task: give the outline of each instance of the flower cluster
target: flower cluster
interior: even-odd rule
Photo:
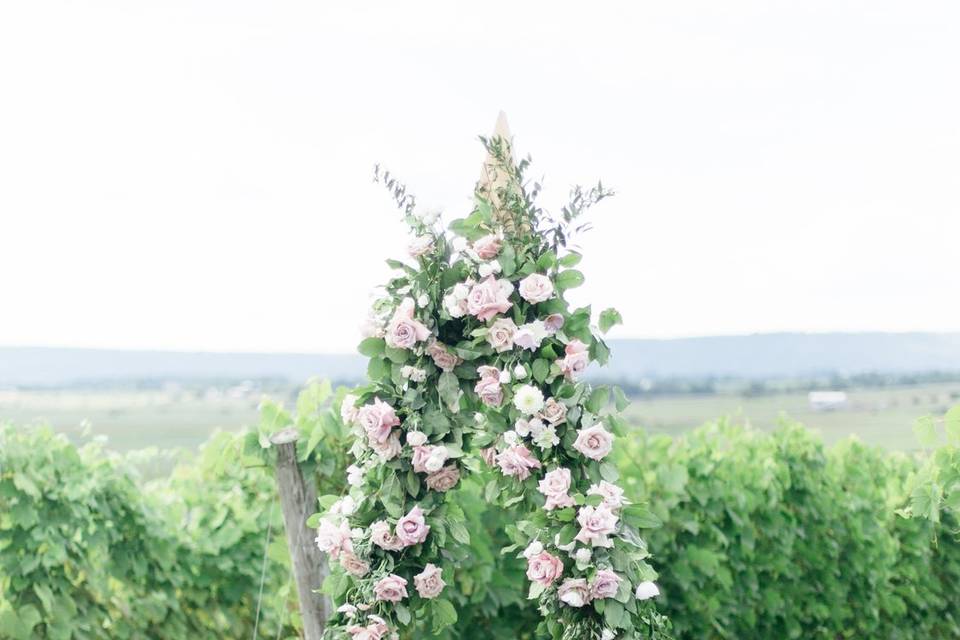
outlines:
[[[571,309],[563,294],[583,281],[577,253],[565,249],[572,219],[605,192],[578,193],[579,209],[567,207],[563,220],[551,222],[534,206],[522,183],[522,167],[509,160],[503,140],[487,142],[490,158],[470,216],[453,222],[450,235],[438,229],[436,217],[405,210],[413,235],[408,252],[415,264],[391,261],[397,272],[374,304],[360,351],[370,358],[369,383],[342,399],[340,415],[356,436],[351,452],[357,460],[348,469],[349,494],[327,502],[317,522],[317,545],[340,565],[329,589],[342,604],[338,629],[356,640],[397,638],[398,629],[412,624],[408,607],[428,609],[435,626],[452,623],[457,615],[446,598],[443,561],[450,546],[470,542],[462,511],[448,495],[471,465],[469,455],[479,455],[496,475],[485,496],[509,506],[523,503],[532,513],[515,526],[534,596],[546,618],[564,622],[554,630],[564,638],[619,638],[660,628],[661,619],[646,601],[657,592],[638,526],[646,511],[627,502],[609,458],[621,420],[609,403],[610,389],[594,389],[580,378],[593,360],[604,364],[609,351],[592,322],[589,307]],[[616,599],[618,606],[594,604]]]

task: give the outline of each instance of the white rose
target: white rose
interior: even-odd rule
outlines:
[[[406,440],[407,444],[413,447],[421,446],[426,444],[428,438],[423,432],[417,431],[411,431],[406,434]]]
[[[504,433],[503,436],[505,443],[510,446],[516,446],[520,440],[520,436],[517,431],[510,430]]]
[[[435,447],[431,450],[430,454],[424,463],[424,468],[430,473],[434,473],[438,471],[442,468],[448,457],[448,452],[445,446],[440,445]]]
[[[426,294],[421,294],[417,299],[417,307],[423,308],[427,306],[430,300],[429,296]]]
[[[553,295],[554,287],[549,277],[541,274],[531,274],[520,281],[518,289],[520,296],[529,303],[534,304],[546,301]]]
[[[637,600],[646,600],[657,596],[660,594],[660,590],[655,583],[648,581],[639,584],[636,589],[635,596]]]
[[[526,368],[521,364],[517,364],[513,371],[513,375],[515,379],[520,380],[526,378],[527,374]]]
[[[347,481],[350,486],[360,486],[363,482],[363,478],[364,474],[363,470],[355,465],[350,465],[347,469]]]
[[[535,540],[524,550],[523,554],[525,558],[529,559],[534,556],[538,555],[544,551],[544,547],[542,543]]]
[[[574,557],[578,565],[587,565],[592,558],[592,551],[587,548],[579,548],[576,552]]]
[[[491,260],[491,261],[480,264],[478,270],[481,277],[487,277],[491,275],[500,273],[502,269],[500,263],[496,260]]]

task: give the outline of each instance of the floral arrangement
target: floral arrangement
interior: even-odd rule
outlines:
[[[558,640],[604,640],[666,637],[667,621],[657,613],[652,599],[659,594],[640,529],[657,525],[656,518],[642,506],[629,504],[617,483],[618,471],[607,459],[624,424],[618,414],[627,403],[619,389],[592,388],[580,378],[591,362],[606,363],[610,352],[599,334],[621,320],[613,308],[600,313],[598,329],[591,326],[591,307],[570,308],[563,295],[585,281],[575,267],[582,257],[568,246],[572,237],[589,227],[580,221],[586,209],[611,194],[600,184],[588,191],[577,187],[558,218],[545,213],[534,204],[540,187],[523,179],[530,160],[515,163],[507,136],[481,139],[489,152],[471,214],[442,231],[436,213],[419,213],[407,189],[378,167],[377,176],[392,192],[412,232],[408,261],[387,261],[397,271],[374,304],[360,352],[369,358],[369,383],[344,398],[339,412],[355,434],[346,496],[321,498],[317,542],[335,567],[325,586],[340,606],[324,637],[358,640],[396,640],[430,624],[436,632],[457,621],[457,610],[443,592],[452,587],[458,560],[469,553],[470,534],[461,509],[447,495],[465,474],[491,467],[496,472],[484,491],[487,499],[520,513],[508,532],[515,544],[506,550],[526,562],[530,599],[536,599],[544,619],[537,633]]]

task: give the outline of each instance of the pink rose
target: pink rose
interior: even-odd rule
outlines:
[[[381,520],[370,525],[371,542],[387,551],[396,551],[401,550],[404,546],[403,542],[393,533],[388,523]]]
[[[518,291],[521,297],[529,303],[534,304],[546,301],[553,295],[554,287],[548,276],[534,273],[521,280],[519,284]]]
[[[533,457],[529,450],[524,445],[516,445],[505,450],[497,455],[496,461],[504,475],[517,477],[521,481],[527,479],[530,475],[530,469],[541,468],[541,463]]]
[[[441,470],[427,476],[426,481],[427,488],[434,491],[445,492],[455,487],[459,480],[460,476],[460,472],[457,466],[453,465],[444,466]]]
[[[508,300],[513,290],[512,284],[506,279],[497,280],[494,276],[490,276],[472,287],[467,298],[467,304],[468,312],[482,321],[486,321],[501,313],[506,312],[513,304]]]
[[[618,591],[621,579],[617,574],[609,570],[599,570],[590,585],[591,599],[603,599],[615,597]]]
[[[628,503],[624,497],[624,490],[614,484],[601,480],[600,485],[594,484],[588,490],[586,495],[600,495],[603,499],[603,504],[607,505],[613,511]]]
[[[483,404],[495,407],[500,405],[503,400],[503,393],[500,381],[500,372],[497,368],[489,366],[482,366],[477,368],[480,377],[474,389]]]
[[[613,542],[607,537],[615,532],[618,518],[606,505],[602,504],[596,507],[588,506],[581,507],[576,519],[582,528],[574,540],[595,547],[613,547]]]
[[[427,353],[433,360],[437,367],[446,372],[451,372],[462,360],[457,356],[450,352],[444,344],[437,342],[432,342],[427,349]]]
[[[350,552],[343,552],[339,559],[341,565],[344,569],[348,573],[356,577],[364,577],[370,570],[369,564]]]
[[[574,379],[587,368],[589,361],[589,354],[587,345],[579,340],[575,339],[569,342],[565,348],[565,357],[559,363],[562,371],[569,379]]]
[[[544,421],[554,426],[561,424],[566,420],[567,407],[553,398],[547,399],[543,408],[539,413],[539,417]]]
[[[417,342],[426,341],[430,336],[430,330],[414,318],[414,301],[409,298],[405,298],[398,307],[386,328],[385,340],[387,345],[393,348],[411,349]]]
[[[410,512],[399,520],[396,526],[396,536],[404,546],[410,546],[422,543],[427,537],[430,530],[430,526],[426,525],[424,514],[419,506],[415,506]]]
[[[574,506],[574,501],[568,494],[571,484],[571,473],[569,469],[564,468],[560,468],[549,472],[539,481],[538,489],[547,498],[544,509],[549,511],[558,508],[562,508]]]
[[[328,554],[335,559],[339,557],[343,553],[352,553],[353,549],[351,539],[351,531],[349,525],[346,520],[341,521],[339,525],[335,524],[331,519],[322,519],[319,524],[315,540],[318,547],[321,551]]]
[[[561,585],[558,590],[558,598],[567,605],[578,608],[584,606],[590,602],[590,593],[589,588],[585,579],[567,579]]]
[[[407,581],[403,578],[394,574],[390,574],[376,583],[374,587],[374,593],[376,600],[392,602],[398,602],[407,597],[407,593],[406,589]]]
[[[517,327],[512,319],[502,318],[496,321],[490,326],[487,336],[487,340],[492,347],[499,353],[505,352],[513,348],[514,344],[514,335],[517,330]]]
[[[432,564],[427,564],[423,571],[414,577],[415,587],[421,597],[427,599],[431,599],[437,597],[441,593],[445,586],[445,582],[442,578],[442,573],[441,569]]]
[[[392,407],[378,398],[374,398],[374,402],[360,408],[357,413],[357,422],[366,433],[370,442],[377,442],[384,443],[389,438],[392,428],[400,425],[400,421]]]
[[[578,430],[578,435],[573,446],[586,457],[595,460],[601,460],[609,454],[612,450],[613,434],[605,430],[602,425],[597,424],[590,427]]]
[[[385,640],[390,630],[382,623],[373,623],[366,626],[355,625],[351,625],[346,629],[347,633],[351,635],[351,640]]]
[[[532,581],[540,584],[545,587],[549,587],[554,581],[560,578],[563,572],[563,564],[560,559],[547,552],[544,551],[540,553],[532,556],[528,560],[528,567],[526,575]]]
[[[369,443],[372,450],[379,456],[382,461],[388,461],[398,456],[402,450],[402,446],[398,433],[391,433],[385,442],[372,441]]]
[[[491,234],[480,238],[473,243],[473,249],[481,260],[489,260],[495,257],[499,254],[501,247],[501,239],[493,234]]]
[[[558,313],[548,315],[544,320],[545,328],[550,335],[554,334],[560,330],[564,326],[565,322],[563,315]]]

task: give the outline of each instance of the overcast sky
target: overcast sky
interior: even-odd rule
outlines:
[[[79,2],[30,1],[0,3],[0,344],[220,350],[344,351],[353,349],[372,289],[387,274],[383,259],[404,253],[405,231],[385,192],[371,182],[372,165],[380,161],[406,180],[423,204],[442,207],[448,219],[465,214],[483,156],[476,135],[489,133],[500,108],[507,112],[517,145],[545,179],[544,205],[557,208],[571,184],[602,179],[619,193],[594,211],[595,230],[584,239],[586,284],[577,299],[620,308],[626,321],[618,336],[662,337],[799,330],[960,330],[960,109],[958,3],[917,1],[687,2],[253,2],[230,0]]]

